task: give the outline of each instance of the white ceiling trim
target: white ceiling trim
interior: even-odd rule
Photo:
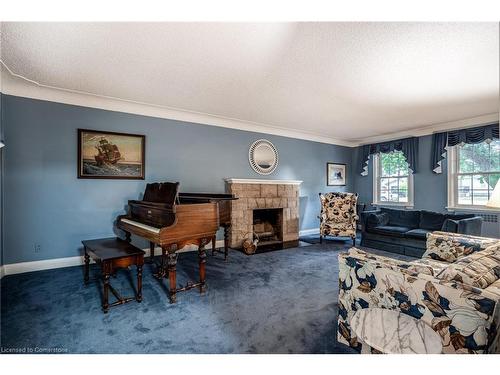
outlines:
[[[167,107],[90,93],[44,85],[14,73],[0,59],[0,67],[4,72],[2,88],[2,93],[10,95],[87,107],[161,118],[246,131],[268,134],[349,147],[356,147],[358,143],[333,138],[319,134],[297,130],[292,130],[269,125],[215,115]]]
[[[368,137],[361,141],[360,141],[358,145],[377,143],[392,140],[410,137],[418,137],[432,134],[438,132],[468,128],[499,121],[499,113],[490,113],[492,114],[487,114],[470,118],[448,122],[435,124],[422,127],[412,130],[404,131],[372,137]]]

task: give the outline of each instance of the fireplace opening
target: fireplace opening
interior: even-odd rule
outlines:
[[[258,243],[258,247],[280,244],[283,244],[283,208],[274,208],[270,209],[253,209],[253,229],[254,233],[259,240]]]

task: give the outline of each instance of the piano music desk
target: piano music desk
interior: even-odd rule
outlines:
[[[142,302],[142,269],[144,262],[144,251],[135,247],[128,242],[119,238],[104,238],[106,239],[87,240],[82,242],[85,252],[84,258],[85,262],[85,268],[84,281],[86,285],[89,280],[89,271],[90,257],[100,265],[103,282],[103,302],[102,306],[104,313],[108,312],[109,308],[129,302],[136,298],[137,302]],[[122,298],[119,294],[110,284],[109,280],[110,276],[118,268],[126,268],[134,264],[137,269],[137,291],[135,297]],[[109,305],[108,301],[109,289],[118,300]]]

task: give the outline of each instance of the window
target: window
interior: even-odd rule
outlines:
[[[450,156],[448,160],[448,205],[452,208],[458,207],[465,208],[484,208],[497,182],[500,178],[500,141],[496,140],[489,143],[485,142],[477,144],[467,144],[455,146],[449,149]]]
[[[401,151],[395,151],[390,153],[381,153],[374,156],[374,204],[390,205],[413,206],[413,178],[405,157]]]

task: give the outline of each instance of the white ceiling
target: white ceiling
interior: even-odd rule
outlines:
[[[13,72],[40,84],[205,114],[352,142],[452,121],[499,112],[499,23],[2,23],[1,50],[3,63]]]

